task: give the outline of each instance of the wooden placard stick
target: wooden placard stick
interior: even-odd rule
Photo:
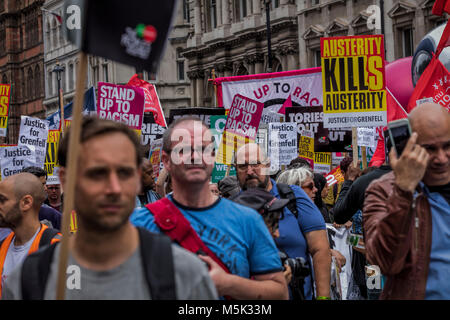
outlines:
[[[362,169],[366,169],[367,167],[367,156],[366,147],[364,146],[361,147],[362,159]]]
[[[352,142],[353,160],[353,164],[355,168],[357,166],[358,158],[358,152],[357,135],[357,127],[352,127]]]
[[[64,200],[64,207],[62,219],[62,238],[60,246],[60,250],[57,279],[56,300],[65,300],[66,278],[66,274],[69,250],[70,222],[71,213],[74,207],[74,198],[76,178],[78,163],[82,116],[82,108],[84,96],[84,90],[87,71],[87,54],[82,51],[79,55],[79,66],[77,72],[77,79],[73,113],[72,114],[71,132],[69,142],[67,164],[65,193]]]
[[[215,98],[215,107],[219,107],[217,91],[217,85],[215,83],[216,76],[215,74],[215,70],[213,67],[212,72],[212,77],[214,90]]]

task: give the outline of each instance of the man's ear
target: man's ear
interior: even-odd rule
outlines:
[[[21,211],[27,211],[31,209],[33,205],[34,201],[33,197],[30,195],[26,195],[20,199],[19,203],[19,207]]]
[[[170,171],[170,156],[172,156],[164,151],[162,151],[161,159],[164,165],[164,167],[169,173]]]

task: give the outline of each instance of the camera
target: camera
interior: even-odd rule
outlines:
[[[301,257],[289,258],[287,254],[280,251],[279,256],[281,260],[283,266],[287,264],[291,268],[292,274],[292,279],[289,285],[294,300],[305,300],[304,293],[304,280],[310,273],[310,269],[305,259]]]

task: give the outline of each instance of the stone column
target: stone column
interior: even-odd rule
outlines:
[[[296,51],[288,55],[288,61],[287,59],[288,65],[287,64],[288,70],[295,70],[299,69],[298,58],[298,51]]]
[[[255,14],[256,15],[261,14],[261,0],[253,0],[253,14]]]
[[[246,0],[247,8],[247,16],[248,16],[252,15],[253,11],[252,10],[252,0]]]
[[[203,71],[202,73],[199,69],[198,73],[198,77],[196,80],[196,92],[197,90],[196,99],[196,106],[199,107],[203,106],[204,102],[203,100],[204,98],[204,78],[203,80],[204,74],[201,78]]]
[[[201,15],[200,0],[196,0],[195,3],[194,11],[195,31],[195,35],[201,35],[202,31],[201,30]]]
[[[196,80],[195,75],[196,75],[195,71],[189,71],[188,70],[187,75],[190,80],[190,93],[191,95],[190,100],[190,104],[193,108],[196,104]]]
[[[229,0],[222,0],[222,21],[223,25],[231,24],[230,23],[229,4]]]
[[[223,0],[216,0],[217,19],[218,20],[217,23],[218,26],[222,26],[223,25],[222,8],[222,4]]]
[[[264,54],[259,53],[255,55],[255,74],[264,73]]]

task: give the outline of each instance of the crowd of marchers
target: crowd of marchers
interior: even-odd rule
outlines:
[[[329,187],[323,176],[313,172],[308,163],[299,158],[293,160],[286,170],[272,173],[269,158],[257,143],[249,143],[239,147],[233,157],[237,176],[227,176],[216,184],[210,183],[216,154],[210,129],[198,118],[186,117],[174,121],[164,133],[161,160],[165,168],[155,178],[152,164],[146,158],[136,134],[124,124],[89,117],[83,118],[74,196],[78,230],[68,236],[68,267],[76,266],[80,270],[76,285],[66,287],[65,299],[259,299],[328,300],[332,298],[330,287],[333,262],[339,269],[351,265],[352,277],[349,281],[347,299],[450,299],[450,204],[450,114],[437,104],[425,103],[413,109],[409,116],[412,134],[400,156],[391,148],[384,165],[361,170],[349,154],[339,164],[346,181]],[[47,184],[45,171],[35,166],[0,181],[0,299],[56,299],[64,190],[68,182],[68,162],[69,130],[59,144],[59,184]],[[347,228],[365,240],[362,247],[353,247],[350,262],[340,252],[330,247],[326,223],[338,228]],[[367,286],[370,266],[377,266],[381,279],[381,288]]]

